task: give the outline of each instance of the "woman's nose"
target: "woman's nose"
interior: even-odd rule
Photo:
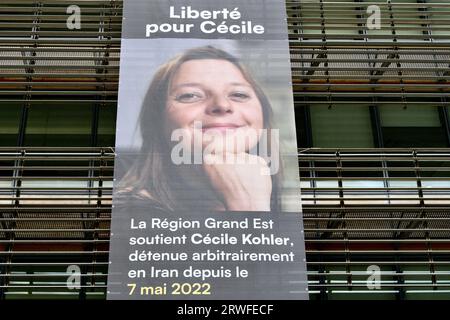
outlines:
[[[215,115],[220,115],[233,112],[233,108],[231,102],[225,97],[217,96],[213,98],[209,104],[207,109],[207,113]]]

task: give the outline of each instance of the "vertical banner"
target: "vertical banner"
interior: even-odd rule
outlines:
[[[308,299],[306,270],[295,123],[285,5],[284,1],[266,0],[124,0],[124,10],[116,141],[116,152],[107,299]]]

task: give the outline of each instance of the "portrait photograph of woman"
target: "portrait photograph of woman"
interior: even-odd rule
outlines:
[[[184,47],[164,50],[164,42],[161,47],[162,55],[146,57],[145,47],[140,50],[134,65],[126,66],[130,70],[121,80],[121,90],[128,85],[127,91],[137,93],[119,101],[116,150],[118,162],[116,169],[117,178],[114,187],[114,196],[121,201],[138,201],[163,211],[255,211],[266,212],[297,211],[300,207],[298,191],[298,166],[291,159],[296,158],[295,131],[292,112],[292,95],[280,89],[284,70],[277,70],[276,59],[262,48],[250,47],[229,40],[203,41],[196,45],[188,44]],[[136,63],[144,58],[149,68]]]

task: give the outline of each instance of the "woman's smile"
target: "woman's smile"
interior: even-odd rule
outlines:
[[[167,104],[167,128],[172,131],[178,129],[185,129],[194,131],[201,128],[201,132],[206,136],[231,138],[229,139],[247,141],[239,145],[245,146],[241,149],[227,150],[233,152],[247,152],[257,144],[259,136],[252,133],[259,132],[263,127],[263,113],[261,103],[255,91],[239,69],[229,61],[210,59],[188,60],[180,66],[170,85]]]
[[[250,73],[240,62],[238,58],[222,50],[209,46],[190,49],[166,62],[158,68],[145,97],[139,126],[144,141],[136,163],[125,176],[123,185],[126,190],[133,191],[140,197],[149,198],[168,211],[187,210],[185,209],[216,211],[270,211],[274,199],[274,207],[278,207],[278,160],[279,155],[277,130],[272,128],[273,113],[269,99]],[[277,188],[276,192],[272,192],[273,187]]]
[[[202,132],[207,133],[216,133],[225,134],[228,132],[233,132],[240,128],[246,127],[244,126],[246,125],[241,125],[230,123],[210,123],[212,124],[207,124],[202,126]]]

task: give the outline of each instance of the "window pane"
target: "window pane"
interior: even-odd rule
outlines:
[[[0,146],[7,147],[15,146],[17,142],[17,138],[19,130],[20,118],[22,107],[22,103],[0,103]]]
[[[373,147],[373,139],[372,132],[369,109],[364,107],[352,106],[343,106],[328,108],[328,106],[311,106],[311,118],[313,134],[313,143],[314,147],[328,147],[332,148],[341,147]]]
[[[339,0],[337,1],[333,1],[329,3],[324,3],[325,17],[325,29],[327,35],[358,35],[360,28],[357,23],[357,15],[361,13],[360,10],[356,10],[352,3],[350,6],[347,0]],[[340,4],[336,2],[341,2]]]
[[[310,147],[310,144],[308,136],[310,128],[310,124],[306,112],[309,112],[306,108],[305,106],[297,106],[295,109],[296,132],[297,136],[297,145],[299,148]]]
[[[86,104],[67,104],[63,105],[49,104],[33,104],[29,110],[25,141],[25,146],[53,146],[76,147],[85,147],[90,146],[91,141],[92,105]]]
[[[447,107],[445,108],[447,112],[447,115],[450,119],[450,107]]]
[[[401,106],[381,106],[380,109],[382,124],[383,127],[440,127],[441,125],[438,114],[437,109],[438,108],[409,105],[408,105],[406,109]]]
[[[406,109],[401,106],[393,105],[380,106],[380,113],[384,144],[385,147],[403,147],[407,148],[416,147],[447,147],[447,143],[443,128],[440,122],[438,110],[436,107],[417,106],[409,105]]]
[[[100,106],[99,116],[98,139],[97,146],[104,147],[111,147],[115,146],[115,134],[116,122],[117,108],[115,104],[113,105]]]
[[[417,7],[404,5],[408,3],[416,4],[418,2],[415,0],[396,0],[392,5],[396,34],[399,36],[408,36],[406,41],[410,41],[414,39],[420,40],[423,34],[422,30],[423,31],[421,23],[417,23],[426,20],[420,17],[424,16],[423,12],[419,11]],[[410,37],[412,36],[419,36],[417,37]]]
[[[442,40],[449,39],[450,37],[450,30],[447,24],[441,23],[437,23],[429,25],[432,35],[436,36],[440,36]],[[442,21],[448,20],[449,12],[450,8],[446,7],[433,6],[428,8],[429,15],[435,20]],[[439,4],[448,4],[448,0],[434,0],[431,2]]]

